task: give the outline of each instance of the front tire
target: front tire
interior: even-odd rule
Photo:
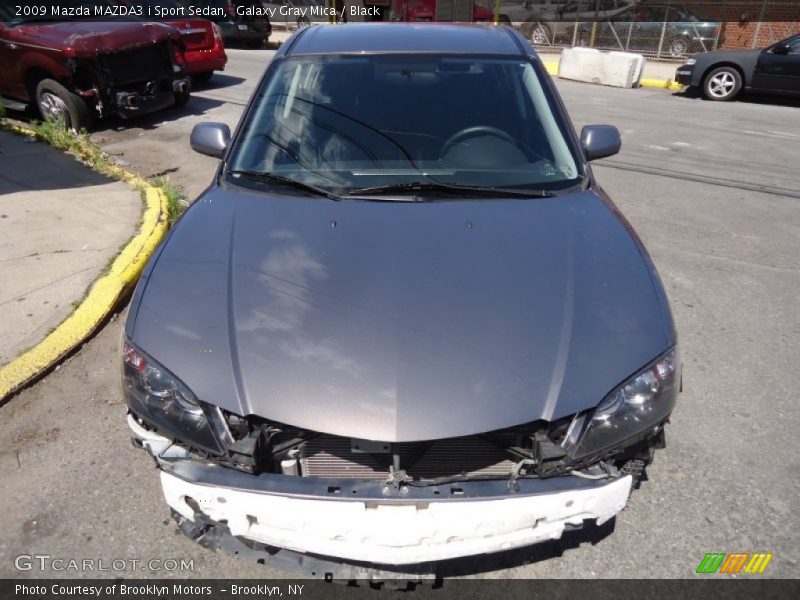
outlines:
[[[534,45],[551,45],[552,43],[551,31],[547,25],[540,23],[535,23],[530,31],[529,38],[530,42]]]
[[[74,131],[79,131],[83,129],[90,129],[92,124],[92,114],[90,108],[83,98],[73,93],[57,81],[50,79],[43,79],[36,87],[35,94],[37,107],[43,119],[51,118],[58,119],[63,119],[66,127]]]
[[[741,90],[743,81],[740,73],[736,68],[728,66],[723,66],[712,70],[706,76],[703,82],[703,93],[706,98],[713,101],[729,101],[736,97]]]
[[[174,107],[181,107],[185,105],[189,101],[190,95],[190,91],[184,91],[174,92]]]

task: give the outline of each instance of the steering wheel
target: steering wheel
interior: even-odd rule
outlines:
[[[517,147],[517,143],[511,135],[504,131],[496,127],[484,125],[478,125],[465,128],[451,135],[445,142],[440,152],[440,158],[444,156],[449,151],[451,147],[456,145],[467,139],[482,135],[486,135],[498,138],[511,144]]]

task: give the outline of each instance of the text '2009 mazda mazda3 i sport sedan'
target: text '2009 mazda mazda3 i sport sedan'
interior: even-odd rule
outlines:
[[[157,460],[165,498],[184,532],[206,544],[274,560],[283,556],[315,574],[391,572],[555,539],[586,521],[604,523],[622,509],[655,448],[659,448],[681,383],[673,320],[656,270],[634,231],[593,179],[588,162],[618,152],[621,138],[612,126],[588,126],[576,137],[556,91],[531,46],[511,28],[462,25],[361,24],[304,28],[283,45],[260,82],[233,137],[224,124],[201,123],[191,132],[193,149],[222,159],[213,183],[185,213],[146,269],[132,301],[122,344],[122,386],[134,439]]]

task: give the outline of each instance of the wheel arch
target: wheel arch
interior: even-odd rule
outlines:
[[[57,81],[69,89],[73,88],[68,78],[62,74],[57,74],[46,68],[38,64],[27,67],[24,73],[24,80],[25,88],[31,102],[36,102],[36,90],[38,83],[45,79],[51,79]]]

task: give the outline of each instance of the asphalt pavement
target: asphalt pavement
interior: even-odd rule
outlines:
[[[568,536],[564,541],[490,557],[463,560],[452,566],[452,573],[490,578],[521,577],[691,577],[706,552],[771,552],[775,554],[763,577],[797,577],[800,571],[800,524],[796,508],[800,492],[798,438],[800,411],[796,381],[800,333],[800,176],[797,165],[800,136],[800,109],[796,103],[755,100],[721,104],[655,90],[625,90],[568,82],[557,82],[575,124],[608,123],[618,126],[623,136],[622,154],[596,164],[597,178],[641,236],[659,269],[675,315],[684,365],[684,390],[667,431],[667,448],[659,452],[646,480],[611,527]],[[59,370],[0,408],[0,506],[4,507],[0,522],[0,576],[60,576],[64,573],[14,570],[15,555],[38,553],[66,557],[193,560],[192,571],[136,570],[127,576],[286,577],[286,572],[207,551],[178,533],[169,518],[151,459],[130,445],[117,383],[117,352],[122,318],[115,320]],[[193,123],[213,119],[234,125],[270,57],[269,51],[231,51],[228,71],[195,94],[187,107],[98,132],[94,137],[144,175],[167,173],[194,197],[210,181],[216,162],[189,151],[188,138]]]

